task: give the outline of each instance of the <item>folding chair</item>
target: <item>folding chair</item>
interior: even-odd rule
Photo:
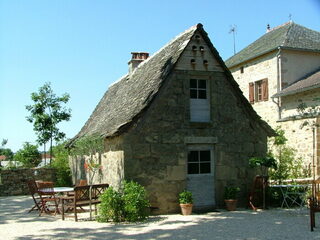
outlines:
[[[38,194],[38,189],[35,180],[31,179],[33,180],[28,180],[27,183],[29,190],[30,193],[33,199],[34,203],[34,206],[27,212],[29,213],[34,210],[41,212],[41,200],[39,195]]]
[[[47,213],[49,214],[53,212],[55,216],[56,213],[60,213],[58,206],[59,204],[59,199],[60,198],[56,197],[53,187],[53,182],[37,182],[38,188],[38,193],[40,197],[42,205],[41,211],[40,211],[39,215],[40,217],[42,213]],[[52,209],[53,207],[53,211]]]
[[[312,182],[312,195],[310,199],[309,198],[310,216],[310,222],[311,230],[312,232],[314,227],[315,229],[315,214],[316,212],[320,212],[320,180],[316,180]]]

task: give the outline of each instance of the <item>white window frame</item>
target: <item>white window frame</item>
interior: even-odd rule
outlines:
[[[193,122],[210,122],[210,103],[209,88],[210,88],[208,79],[193,77],[192,76],[189,80],[189,89],[190,109],[190,121]],[[206,88],[202,88],[198,86],[200,81],[205,81],[206,83]],[[199,98],[200,96],[200,92],[205,90],[206,96],[206,98]],[[195,87],[191,87],[191,83],[192,79],[197,81],[197,86]],[[196,97],[191,98],[191,91],[196,91]]]

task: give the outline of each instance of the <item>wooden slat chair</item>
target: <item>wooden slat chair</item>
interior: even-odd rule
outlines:
[[[33,199],[34,203],[34,206],[27,212],[29,213],[34,210],[41,212],[41,200],[39,195],[38,194],[38,189],[35,180],[31,179],[33,180],[28,180],[27,183],[29,190],[30,193]]]
[[[90,204],[90,187],[91,189],[91,204],[95,206],[95,212],[97,215],[97,210],[96,205],[100,203],[100,197],[104,190],[106,190],[109,186],[109,184],[95,184],[91,186],[88,185],[84,186],[76,186],[74,189],[74,196],[70,196],[64,197],[62,199],[62,220],[66,219],[65,218],[65,213],[72,211],[74,215],[75,221],[78,221],[78,216],[77,214],[79,210],[78,208],[82,209],[82,207],[91,205]]]
[[[309,198],[310,216],[310,222],[311,230],[312,232],[314,227],[315,229],[315,214],[316,212],[320,212],[320,180],[314,180],[312,184],[312,195],[310,199]]]
[[[59,199],[60,198],[56,197],[53,187],[54,186],[53,182],[37,182],[38,189],[38,193],[40,197],[42,205],[41,212],[40,210],[39,217],[43,213],[51,214],[52,212],[55,215],[60,212],[58,207],[59,203]]]

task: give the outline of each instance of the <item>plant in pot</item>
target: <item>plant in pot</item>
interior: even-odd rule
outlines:
[[[179,194],[179,201],[182,214],[183,215],[190,215],[192,212],[193,204],[193,200],[192,193],[189,191],[185,190]]]
[[[240,192],[240,188],[238,187],[230,186],[226,186],[225,189],[224,197],[226,206],[226,209],[229,211],[235,211],[237,206],[237,194]]]

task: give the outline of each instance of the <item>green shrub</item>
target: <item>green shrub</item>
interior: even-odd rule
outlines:
[[[66,148],[64,146],[66,145],[63,143],[61,143],[56,146],[54,146],[52,150],[54,158],[51,166],[56,170],[56,180],[55,185],[58,186],[70,186],[72,185],[71,172],[69,165],[68,156],[68,152]]]
[[[193,203],[193,199],[192,194],[190,191],[185,190],[179,194],[179,203],[182,204],[191,204]]]
[[[149,213],[148,208],[150,205],[144,187],[132,181],[130,182],[125,182],[123,187],[123,191],[120,193],[116,191],[111,187],[104,192],[101,197],[101,203],[99,209],[99,214],[98,221],[102,222],[106,222],[111,220],[115,222],[126,221],[131,222],[142,221],[149,217]]]
[[[99,214],[98,221],[101,222],[107,222],[111,220],[115,222],[120,222],[123,218],[123,207],[124,203],[121,194],[116,191],[111,187],[109,187],[101,196],[101,203],[99,207]]]
[[[142,221],[146,219],[148,217],[149,213],[148,209],[150,205],[147,196],[146,192],[143,186],[139,185],[139,184],[132,181],[128,182],[124,182],[124,193],[123,195],[125,220],[131,222]]]

